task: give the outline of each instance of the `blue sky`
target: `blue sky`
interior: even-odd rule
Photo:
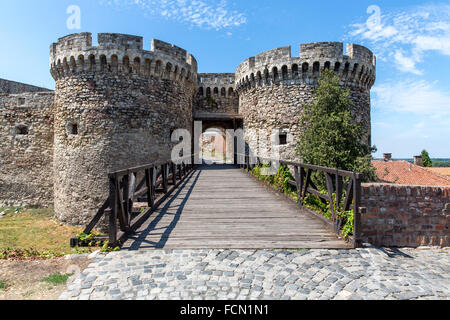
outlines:
[[[376,1],[360,1],[242,0],[85,0],[81,1],[69,0],[2,0],[0,4],[0,36],[2,43],[0,54],[0,77],[54,89],[54,82],[49,73],[49,45],[60,37],[77,32],[113,32],[139,35],[144,37],[144,46],[150,49],[150,39],[155,38],[170,42],[184,48],[194,55],[199,62],[199,72],[233,72],[243,60],[260,52],[282,46],[292,45],[292,55],[298,55],[300,43],[320,41],[340,41],[365,45],[373,51],[378,57],[377,80],[372,92],[372,130],[373,142],[378,148],[377,157],[386,152],[391,152],[395,158],[410,158],[426,148],[432,157],[450,157],[450,6],[449,2],[402,0]],[[68,15],[67,7],[75,5],[81,9],[81,29],[71,30],[67,26]]]

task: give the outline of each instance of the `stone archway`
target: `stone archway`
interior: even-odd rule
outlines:
[[[209,163],[223,164],[227,163],[227,159],[228,147],[226,139],[226,129],[220,128],[210,127],[203,131],[201,136],[200,147],[201,153],[200,157],[204,162]]]
[[[199,117],[198,115],[195,119],[196,122],[201,122],[201,135],[198,142],[199,146],[200,157],[201,159],[203,154],[207,156],[204,162],[213,163],[231,164],[236,163],[234,155],[237,151],[233,149],[233,144],[235,149],[236,144],[235,141],[227,139],[227,130],[233,130],[242,129],[243,125],[242,117],[217,114],[209,114]]]

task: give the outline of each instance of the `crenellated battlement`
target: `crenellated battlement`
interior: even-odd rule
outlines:
[[[199,73],[198,76],[198,94],[200,97],[207,96],[235,97],[235,93],[234,89],[235,83],[235,74],[229,73]]]
[[[320,77],[321,72],[326,69],[334,70],[341,78],[345,85],[360,87],[365,89],[369,89],[373,86],[376,76],[376,58],[370,50],[362,46],[354,44],[348,44],[346,47],[346,55],[344,55],[344,46],[342,42],[314,42],[316,43],[300,44],[300,57],[292,57],[290,46],[270,50],[259,54],[244,61],[236,70],[236,90],[241,91],[259,86],[263,86],[282,83],[286,85],[295,84],[306,83],[310,85],[315,85]]]
[[[92,46],[92,33],[79,33],[60,38],[57,43],[53,43],[50,48],[50,63],[51,73],[55,80],[61,79],[78,73],[122,73],[147,77],[151,76],[176,81],[187,81],[195,84],[197,80],[197,60],[185,50],[171,44],[155,39],[151,40],[151,50],[144,50],[144,43],[142,37],[130,35],[107,33],[98,34],[98,46]]]

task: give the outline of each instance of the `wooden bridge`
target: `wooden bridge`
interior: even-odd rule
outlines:
[[[104,215],[109,216],[109,242],[115,244],[120,243],[123,249],[228,249],[249,249],[276,248],[280,249],[321,248],[335,249],[352,248],[356,245],[356,241],[348,242],[339,237],[335,227],[339,222],[337,216],[330,221],[300,206],[294,201],[262,184],[239,167],[231,165],[195,166],[169,163],[133,168],[110,174],[111,195],[84,233],[90,233]],[[353,173],[324,168],[295,164],[296,180],[290,182],[297,186],[301,200],[309,191],[332,203],[337,191],[338,203],[346,195],[345,208],[349,210],[353,196],[356,201],[359,192],[355,192],[355,179],[351,179]],[[335,188],[329,187],[329,195],[319,194],[311,180],[311,171],[321,169],[327,175],[335,174],[337,183]],[[338,178],[349,177],[347,185]],[[253,167],[247,158],[245,168]],[[75,238],[71,242],[76,245],[81,243]]]

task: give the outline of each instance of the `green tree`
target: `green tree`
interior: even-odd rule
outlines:
[[[340,79],[333,71],[325,70],[314,93],[312,102],[304,107],[304,111],[301,117],[300,124],[303,130],[297,142],[297,153],[304,163],[358,172],[363,174],[365,181],[377,181],[377,176],[375,170],[371,163],[371,153],[377,149],[368,145],[363,141],[366,133],[362,124],[355,121],[352,112],[353,107],[349,90],[343,90],[339,85]],[[323,179],[317,174],[314,178],[319,185],[324,185]]]
[[[426,167],[432,167],[433,165],[433,164],[430,157],[428,152],[425,150],[423,150],[421,154],[422,158],[423,166]]]

